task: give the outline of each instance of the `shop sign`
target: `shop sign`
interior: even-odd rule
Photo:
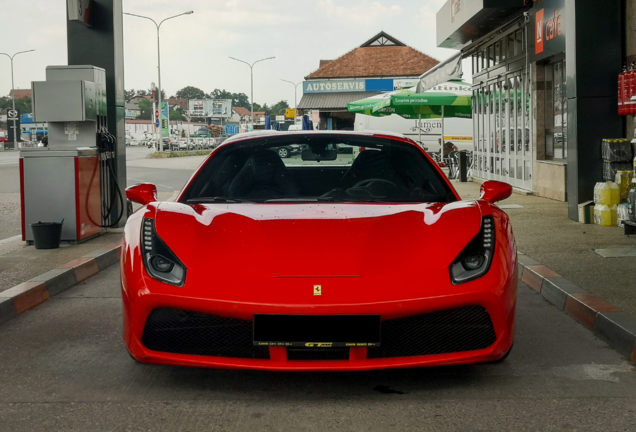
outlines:
[[[92,27],[92,18],[93,0],[67,0],[67,4],[68,20],[77,22],[89,27]]]
[[[564,0],[546,0],[530,11],[531,22],[529,29],[534,32],[533,36],[530,40],[529,53],[530,61],[535,62],[557,54],[565,52],[565,4]]]
[[[160,109],[161,118],[160,125],[163,137],[169,137],[169,107],[167,102],[162,100],[161,105],[161,111]]]
[[[362,92],[366,91],[365,80],[358,80],[353,79],[349,80],[327,80],[305,81],[303,84],[303,94],[322,93],[358,92]]]
[[[296,117],[296,109],[291,109],[287,108],[289,109],[285,109],[285,118],[292,119]]]

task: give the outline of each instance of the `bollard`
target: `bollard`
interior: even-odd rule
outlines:
[[[459,157],[458,160],[458,171],[459,169],[458,177],[460,182],[467,182],[468,160],[468,156],[466,151],[461,151],[457,153]]]

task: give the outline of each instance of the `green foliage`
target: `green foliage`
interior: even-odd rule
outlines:
[[[175,110],[171,108],[169,110],[169,120],[172,121],[184,121],[186,120],[181,111],[182,110]]]
[[[31,98],[20,98],[15,100],[15,107],[21,114],[32,113]],[[0,97],[0,109],[11,108],[12,106],[12,97]]]
[[[135,89],[130,89],[132,90],[124,90],[125,101],[128,101],[134,97],[137,93]]]
[[[185,99],[202,99],[206,98],[206,93],[202,90],[196,87],[191,86],[187,86],[176,92],[176,98]]]
[[[139,103],[139,107],[141,111],[141,113],[138,119],[145,120],[152,120],[152,103],[151,101],[146,99],[142,99]]]
[[[232,93],[225,90],[216,89],[210,93],[209,97],[213,99],[232,99],[232,107],[242,107],[250,109],[250,104],[249,99],[247,95],[243,93]]]
[[[277,115],[284,114],[284,110],[290,108],[290,107],[286,100],[281,100],[270,108],[270,111],[267,111],[272,115]]]

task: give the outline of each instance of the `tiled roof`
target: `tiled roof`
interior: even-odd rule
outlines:
[[[304,94],[298,105],[298,109],[346,109],[347,104],[355,101],[380,94],[380,92],[348,92],[346,93],[328,93],[308,94]]]
[[[234,107],[232,108],[234,112],[241,116],[249,116],[251,113],[251,111],[243,107]]]
[[[169,98],[167,101],[169,105],[169,106],[173,106],[178,105],[183,109],[188,109],[188,103],[186,99]]]
[[[359,77],[382,77],[419,76],[439,63],[439,61],[417,50],[406,45],[384,32],[380,32],[361,46],[332,61],[321,61],[319,69],[308,75],[306,79],[350,78]]]
[[[15,94],[15,99],[27,98],[31,98],[32,97],[32,93],[31,89],[16,89],[11,91],[10,92],[10,97],[14,92]]]

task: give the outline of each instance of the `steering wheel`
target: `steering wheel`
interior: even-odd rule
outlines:
[[[374,198],[386,198],[391,195],[391,192],[395,192],[401,188],[398,185],[391,181],[383,179],[374,178],[360,181],[350,188],[346,190],[346,193],[351,196],[368,196]],[[393,190],[388,191],[386,187],[382,187],[381,185],[389,185]]]
[[[357,188],[369,188],[373,186],[374,184],[379,183],[385,183],[390,185],[398,189],[398,185],[397,185],[393,182],[384,179],[374,178],[375,179],[371,179],[363,180],[357,183],[352,187]]]

